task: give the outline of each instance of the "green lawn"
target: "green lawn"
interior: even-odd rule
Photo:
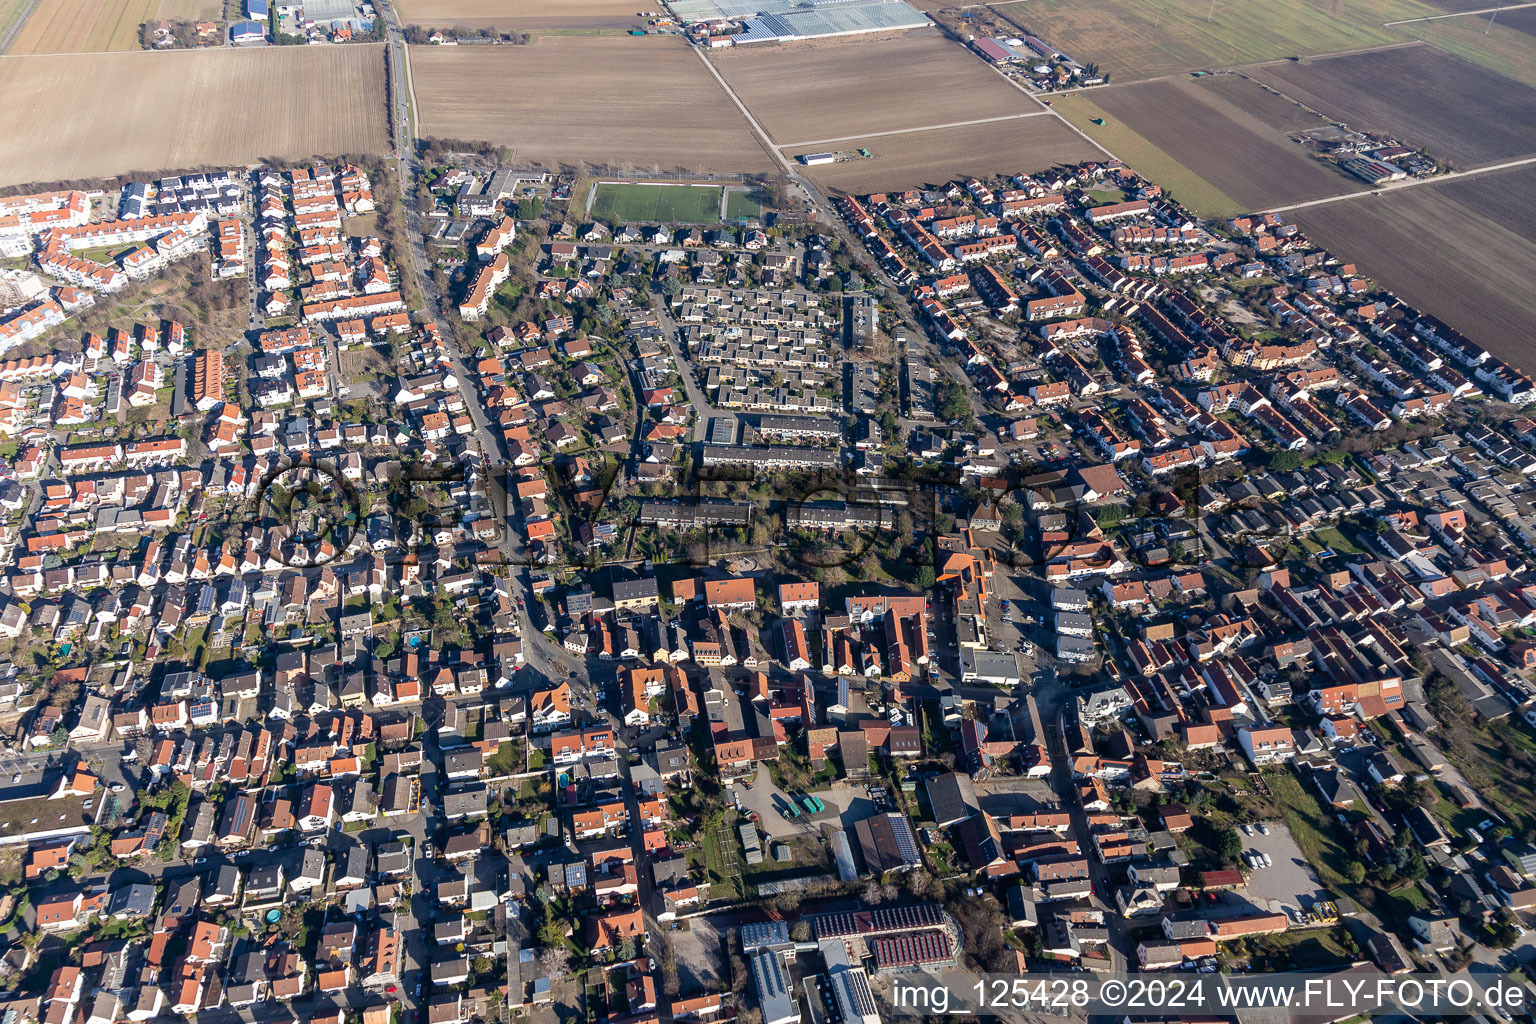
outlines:
[[[1443,798],[1436,801],[1433,810],[1448,832],[1454,837],[1462,835],[1467,828],[1474,828],[1487,817],[1486,813],[1477,808],[1459,808],[1451,801]]]
[[[195,631],[189,631],[185,633],[185,640],[186,660],[201,669],[206,663],[206,647],[209,627],[204,627]]]
[[[1536,739],[1524,725],[1507,718],[1492,723],[1452,720],[1445,722],[1445,732],[1450,736],[1450,747],[1446,750],[1447,758],[1460,769],[1474,789],[1518,830],[1536,829],[1536,784],[1533,769],[1536,764]]]
[[[706,829],[697,837],[711,887],[711,898],[741,898],[746,894],[741,875],[745,865],[740,852],[739,839],[733,826],[723,825],[716,829]]]
[[[1359,548],[1353,543],[1336,527],[1329,527],[1315,531],[1314,536],[1317,542],[1331,549],[1338,554],[1356,554],[1361,553]]]
[[[1120,190],[1095,189],[1088,190],[1086,194],[1093,205],[1107,205],[1122,202],[1126,198]]]
[[[1342,939],[1346,934],[1342,926],[1331,929],[1313,929],[1256,938],[1249,942],[1250,955],[1256,967],[1265,970],[1303,970],[1326,967],[1354,958],[1355,951],[1347,947]]]
[[[1298,778],[1288,772],[1283,774],[1266,774],[1264,778],[1290,831],[1323,884],[1338,895],[1352,894],[1356,889],[1341,872],[1341,866],[1355,858],[1352,846],[1346,846],[1339,825],[1325,814],[1318,798],[1303,787]]]
[[[594,183],[590,211],[593,217],[613,220],[694,224],[714,224],[720,222],[721,187],[714,185],[705,186],[650,184],[618,184]]]
[[[521,770],[521,765],[514,756],[518,749],[517,745],[504,741],[499,744],[497,752],[485,760],[486,767],[494,775],[506,775],[513,774]]]
[[[728,189],[726,193],[726,218],[732,221],[744,219],[761,219],[764,207],[762,194],[755,188],[733,188]]]
[[[1152,141],[1131,129],[1120,119],[1111,117],[1090,100],[1091,92],[1051,98],[1052,106],[1068,121],[1105,147],[1142,175],[1162,186],[1167,193],[1197,214],[1220,219],[1244,212],[1243,206],[1164,151]],[[1093,118],[1103,120],[1103,124],[1095,124]]]
[[[789,878],[826,873],[831,866],[829,853],[817,840],[803,836],[797,836],[787,840],[763,839],[764,859],[760,864],[752,865],[742,862],[740,869],[745,879],[753,885],[762,882],[783,880]],[[783,843],[791,847],[792,857],[790,861],[781,863],[773,859],[771,847]]]
[[[1386,893],[1386,902],[1404,919],[1423,910],[1429,909],[1429,901],[1417,884],[1407,884]]]

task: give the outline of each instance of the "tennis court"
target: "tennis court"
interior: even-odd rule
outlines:
[[[594,217],[627,222],[631,221],[694,224],[715,224],[720,222],[721,186],[715,185],[702,186],[649,183],[621,183],[599,182],[594,184],[588,208],[589,214]]]

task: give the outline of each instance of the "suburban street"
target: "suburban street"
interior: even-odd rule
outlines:
[[[1505,52],[1536,2],[1388,21],[1353,4],[1265,19],[1214,1],[1195,10],[776,0],[607,11],[604,0],[375,0],[117,11],[101,0],[8,0],[0,42],[12,83],[0,218],[0,555],[0,702],[4,1024],[228,1023],[427,1024],[903,1024],[892,996],[928,970],[961,975],[1188,978],[1346,971],[1507,977],[1536,954],[1536,375],[1527,357],[1530,197],[1498,183],[1531,181],[1536,82]],[[69,82],[91,84],[107,104],[76,103]]]

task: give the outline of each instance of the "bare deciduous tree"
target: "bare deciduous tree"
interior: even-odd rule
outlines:
[[[569,950],[563,946],[551,946],[544,949],[539,960],[541,970],[553,981],[565,977],[569,970],[570,956]]]

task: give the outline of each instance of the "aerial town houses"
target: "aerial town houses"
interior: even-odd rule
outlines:
[[[1200,224],[1118,164],[839,200],[835,213],[900,289],[885,289],[815,228],[553,225],[547,246],[518,248],[517,190],[554,199],[550,181],[517,177],[477,198],[489,227],[450,251],[470,268],[456,320],[408,308],[392,243],[354,232],[374,199],[360,167],[254,170],[237,203],[218,176],[125,188],[114,219],[96,220],[67,191],[3,201],[0,232],[52,282],[0,328],[57,341],[52,355],[0,362],[0,426],[17,447],[5,465],[0,700],[24,763],[0,801],[0,844],[15,848],[48,971],[17,1017],[68,1023],[235,1011],[386,1024],[398,1003],[442,1024],[522,1009],[549,1017],[581,978],[623,1019],[706,1019],[751,1007],[785,1022],[818,993],[868,1019],[891,976],[916,968],[1159,970],[1294,966],[1291,940],[1339,941],[1348,917],[1381,963],[1498,963],[1497,943],[1530,921],[1536,864],[1516,782],[1459,770],[1445,721],[1492,743],[1536,719],[1534,517],[1522,481],[1536,472],[1536,423],[1506,409],[1536,400],[1529,377],[1380,289],[1275,216]],[[202,323],[138,316],[89,333],[68,324],[92,275],[161,276],[196,235],[217,277],[247,263],[261,322],[244,345],[226,346]],[[668,942],[663,927],[756,899],[775,910],[701,952]],[[145,256],[71,269],[72,239],[107,238]],[[496,298],[517,260],[529,261],[537,303],[512,316]],[[1212,294],[1245,279],[1248,311],[1279,328],[1256,333]],[[1409,888],[1419,910],[1388,915],[1381,893]],[[485,178],[455,170],[436,191],[456,195]]]

